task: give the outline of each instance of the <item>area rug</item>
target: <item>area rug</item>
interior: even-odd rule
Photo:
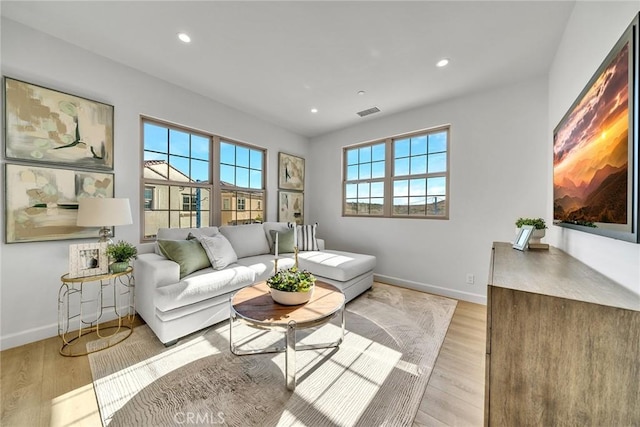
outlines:
[[[345,339],[339,348],[301,351],[296,353],[297,383],[296,391],[288,391],[284,383],[284,353],[236,356],[229,351],[229,323],[225,322],[185,338],[171,348],[165,348],[146,325],[136,328],[129,339],[113,347],[88,355],[103,424],[111,426],[164,426],[189,424],[243,426],[409,426],[413,422],[456,306],[455,300],[376,283],[371,290],[347,304]],[[241,339],[257,347],[272,345],[281,339],[283,334],[252,329],[246,325],[234,330],[234,341],[238,330]],[[301,343],[332,342],[340,332],[339,323],[335,321],[299,335]],[[96,342],[87,345],[100,346],[104,343]]]

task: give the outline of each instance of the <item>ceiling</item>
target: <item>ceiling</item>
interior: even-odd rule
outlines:
[[[304,136],[312,137],[365,121],[461,95],[546,74],[574,5],[574,1],[389,1],[299,1],[293,2],[249,1],[104,1],[2,1],[1,12],[3,16],[235,108]],[[363,118],[355,113],[374,106],[382,112]],[[187,32],[193,40],[189,45],[177,40],[177,32]],[[439,68],[434,65],[443,57],[451,59],[448,66]]]

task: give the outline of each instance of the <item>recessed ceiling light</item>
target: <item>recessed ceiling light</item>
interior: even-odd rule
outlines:
[[[359,94],[360,96],[365,94],[365,91],[363,90],[361,90],[357,92],[358,96]]]
[[[314,114],[318,112],[318,109],[316,108],[313,108],[310,110],[312,114],[313,112]]]
[[[178,33],[177,37],[183,42],[186,43],[190,43],[191,41],[191,39],[189,35],[185,33]]]
[[[445,58],[442,59],[436,63],[436,66],[439,67],[443,67],[449,64],[449,59]]]

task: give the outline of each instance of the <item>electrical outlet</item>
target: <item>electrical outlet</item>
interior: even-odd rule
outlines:
[[[466,276],[466,283],[469,284],[474,284],[475,279],[474,274],[470,273],[467,273]]]

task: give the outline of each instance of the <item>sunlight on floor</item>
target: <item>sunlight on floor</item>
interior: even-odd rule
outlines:
[[[305,379],[305,387],[297,387],[295,393],[315,409],[323,423],[354,425],[369,406],[391,373],[401,361],[401,353],[357,334],[348,331],[341,349],[324,362],[323,375]],[[298,373],[298,377],[303,377],[317,365],[327,352],[327,349],[303,352],[312,357],[307,358],[299,353],[302,368]],[[289,407],[285,409],[280,420],[280,424],[287,425],[297,420],[294,408]],[[345,390],[357,390],[358,399],[349,399],[345,403]],[[418,368],[413,365],[413,369],[403,362],[403,370],[416,372]],[[331,335],[338,332],[338,326],[327,324],[326,329],[336,329]],[[357,351],[346,351],[347,346]]]
[[[51,410],[50,427],[67,427],[92,426],[101,425],[100,417],[96,401],[92,383],[71,391],[55,398],[51,402]],[[73,420],[72,418],[70,414],[73,414]]]
[[[296,365],[298,387],[282,408],[278,424],[287,425],[309,421],[309,417],[313,418],[313,424],[354,425],[379,400],[382,387],[402,377],[392,377],[392,373],[401,371],[412,377],[420,376],[422,369],[412,363],[402,360],[403,354],[396,349],[362,336],[347,329],[344,342],[338,348],[318,349],[296,352]],[[161,354],[148,358],[96,381],[96,387],[102,387],[102,393],[98,393],[103,416],[108,423],[114,415],[146,388],[162,377],[200,359],[228,351],[229,325],[224,325],[201,336],[168,349],[163,349]],[[258,330],[241,324],[234,328],[234,341],[243,343],[254,348],[264,348],[282,344],[283,333]],[[341,327],[332,322],[321,327],[299,331],[298,344],[309,344],[331,342],[341,335]],[[284,353],[275,353],[268,358],[284,375],[285,358]],[[284,387],[284,380],[277,384],[264,384],[265,387]]]
[[[135,378],[134,384],[129,384],[129,393],[123,393],[124,389],[116,388],[114,394],[102,396],[105,401],[100,402],[106,420],[108,420],[132,398],[138,393],[157,379],[196,360],[220,353],[219,349],[213,346],[205,337],[201,336],[185,343],[176,345],[155,356],[137,363],[108,376],[95,380],[96,386],[124,380],[126,377]]]

